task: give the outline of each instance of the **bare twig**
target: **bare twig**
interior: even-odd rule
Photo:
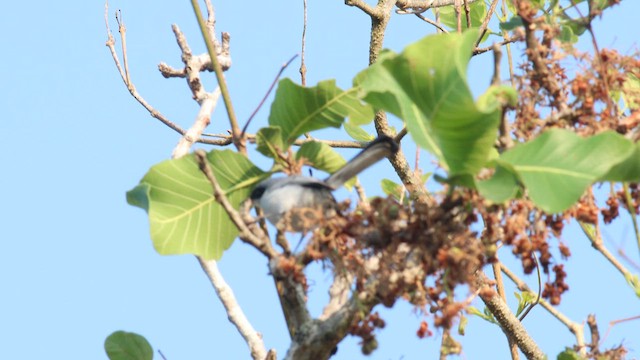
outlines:
[[[197,0],[191,0],[191,3],[207,47],[216,76],[227,111],[232,133],[232,141],[240,153],[246,154],[246,148],[245,141],[242,137],[233,106],[221,65],[217,58],[216,49],[215,45],[212,39],[211,33],[204,20]],[[208,10],[212,10],[212,6],[207,6]],[[209,17],[213,16],[211,12]]]
[[[454,3],[454,12],[456,16],[457,27],[456,28],[457,32],[460,33],[462,32],[461,9],[460,11],[461,6],[460,4],[460,0],[455,0]]]
[[[489,21],[490,21],[499,0],[492,0],[492,2],[486,15],[480,27],[479,28],[479,36],[477,40],[476,39],[475,48],[479,45],[487,30]]]
[[[430,19],[425,17],[420,13],[415,13],[415,15],[424,21],[432,25],[442,32],[444,33],[448,33],[449,31],[436,22]]]
[[[350,140],[329,140],[313,138],[314,139],[299,139],[294,142],[293,145],[299,146],[305,143],[310,142],[320,142],[329,146],[336,148],[347,148],[360,149],[365,147],[369,142],[361,142]],[[217,144],[222,145],[227,145],[232,143],[231,139],[231,135],[227,134],[203,134],[203,136],[208,137],[214,137],[219,139]],[[249,142],[254,143],[256,138],[256,134],[244,134]]]
[[[601,236],[598,235],[593,226],[585,223],[579,220],[578,222],[586,236],[591,242],[593,247],[605,257],[624,277],[626,281],[630,283],[636,293],[639,292],[640,287],[640,283],[636,283],[634,275],[630,271],[624,267],[621,262],[616,259],[611,252],[607,249],[602,240]]]
[[[637,220],[634,208],[633,203],[629,189],[628,183],[624,182],[623,185],[624,200],[626,205],[626,209],[631,219],[634,230],[637,243],[639,252],[640,250],[640,227]]]
[[[511,37],[505,37],[503,41],[496,43],[493,45],[488,47],[480,48],[475,48],[473,51],[473,55],[476,55],[484,53],[489,51],[493,51],[495,45],[501,46],[503,45],[507,45],[514,42],[522,40],[522,38],[518,36],[515,36]]]
[[[217,202],[222,206],[227,213],[234,224],[238,229],[240,233],[238,237],[242,240],[253,246],[270,259],[278,255],[276,251],[271,247],[269,239],[265,236],[259,236],[249,229],[239,212],[232,206],[218,182],[207,160],[206,152],[201,149],[195,150],[195,155],[201,170],[205,175],[213,187],[213,193]]]
[[[457,0],[397,0],[395,4],[398,8],[395,13],[402,14],[413,14],[422,13],[426,11],[431,8],[436,8],[454,5]],[[470,4],[475,2],[479,0],[465,0],[466,4]]]
[[[122,15],[121,10],[117,10],[115,14],[117,25],[118,23],[118,30],[121,36],[121,46],[123,58],[124,68],[127,83],[131,83],[129,75],[128,62],[126,42],[126,27]]]
[[[630,321],[640,320],[640,315],[636,315],[638,316],[634,316],[616,320],[611,321],[604,335],[601,340],[601,342],[607,341],[606,340],[610,332],[615,325],[625,322]]]
[[[587,317],[587,324],[589,328],[591,335],[591,342],[589,345],[593,350],[597,350],[599,346],[600,338],[598,327],[595,316],[594,314],[589,314]]]
[[[266,93],[256,108],[249,117],[241,132],[241,137],[244,139],[247,128],[254,117],[260,109],[264,103],[275,86],[278,80],[284,71],[293,61],[299,54],[296,54],[290,58],[286,63],[281,66],[281,68],[275,77]]]
[[[463,0],[465,12],[466,23],[467,29],[471,28],[472,24],[471,22],[470,9],[469,5],[468,0]]]
[[[515,87],[515,80],[513,64],[513,60],[511,52],[511,48],[509,43],[506,43],[507,55],[508,62],[509,68],[509,78],[512,86]],[[502,0],[501,6],[502,16],[506,16],[507,11],[506,6],[506,1],[508,0]],[[508,33],[505,31],[503,37],[506,41],[508,38]]]
[[[105,4],[105,21],[108,39],[105,45],[109,48],[111,54],[117,69],[125,85],[133,97],[149,112],[151,116],[157,119],[173,130],[183,135],[185,134],[185,130],[181,127],[168,119],[152,106],[140,95],[131,81],[127,71],[124,70],[121,65],[115,48],[115,40],[111,32],[108,21],[108,1]],[[126,53],[126,48],[123,41],[123,52]],[[121,37],[124,33],[124,28],[121,34]]]
[[[198,261],[213,285],[217,295],[225,308],[229,321],[233,324],[249,346],[252,358],[256,360],[264,360],[267,356],[267,352],[260,334],[253,328],[240,307],[231,288],[226,282],[222,276],[217,266],[217,262],[213,260],[204,260],[198,256]]]
[[[569,329],[569,331],[573,333],[576,339],[576,344],[581,354],[586,354],[584,347],[585,346],[584,337],[584,330],[581,324],[574,322],[545,300],[541,298],[540,305]],[[533,293],[526,283],[518,277],[509,269],[503,265],[501,265],[501,271],[514,282],[520,291],[525,291]]]
[[[305,62],[306,35],[307,25],[307,0],[303,0],[303,27],[301,45],[301,63],[299,71],[301,76],[301,85],[306,87],[306,74],[307,70]]]

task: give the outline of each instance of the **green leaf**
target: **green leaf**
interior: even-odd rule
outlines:
[[[356,141],[367,142],[374,140],[376,138],[372,135],[371,135],[363,129],[350,121],[344,122],[344,128],[348,135]]]
[[[317,169],[324,171],[328,173],[333,173],[346,164],[346,160],[334,149],[328,145],[324,143],[313,141],[309,142],[305,142],[296,153],[296,159],[306,158],[307,164],[312,166]],[[355,184],[355,178],[353,178],[344,185],[349,189]]]
[[[518,300],[518,307],[516,312],[516,316],[519,316],[526,307],[535,302],[537,295],[532,293],[528,291],[525,291],[520,294],[516,292],[517,293],[513,293]]]
[[[478,316],[479,317],[491,323],[497,324],[497,322],[493,316],[488,310],[486,307],[483,312],[479,311],[478,309],[472,306],[468,306],[466,310],[469,314]]]
[[[603,176],[602,180],[625,182],[636,182],[640,181],[640,143],[634,143],[634,151],[624,160],[618,164],[614,165],[605,176]]]
[[[407,128],[415,142],[435,155],[451,176],[459,174],[476,174],[485,164],[494,144],[501,111],[500,107],[502,92],[492,92],[484,98],[480,104],[475,104],[466,79],[466,69],[478,35],[477,31],[468,31],[461,34],[435,35],[429,36],[409,46],[399,55],[390,54],[359,74],[354,81],[362,90],[364,100],[375,107],[392,113],[406,122]]]
[[[462,336],[464,336],[466,331],[466,327],[468,322],[468,318],[466,316],[462,315],[460,317],[460,321],[458,327],[458,334]]]
[[[256,143],[257,145],[256,150],[264,155],[274,159],[278,159],[278,153],[286,151],[288,147],[285,147],[282,141],[282,135],[280,127],[270,127],[261,128],[256,134]]]
[[[566,25],[562,25],[561,28],[561,32],[557,38],[562,42],[567,43],[571,43],[573,44],[577,42],[579,38],[574,34],[573,29],[571,26]]]
[[[153,349],[146,339],[142,336],[134,333],[122,331],[116,331],[108,336],[104,343],[104,347],[108,357],[111,360],[149,360],[153,359]]]
[[[483,1],[476,1],[476,2],[469,4],[469,13],[472,28],[476,28],[481,25],[487,13],[487,4]],[[451,29],[457,29],[457,17],[454,6],[445,6],[439,8],[440,20],[444,25]],[[464,6],[460,7],[461,15],[460,13],[461,21],[461,26],[463,30],[467,29],[467,21]],[[431,9],[433,10],[435,15],[435,9]]]
[[[636,296],[640,298],[640,279],[637,274],[631,274],[629,273],[625,275],[625,278],[627,282],[633,289],[636,295]]]
[[[219,259],[223,251],[229,247],[237,235],[238,230],[228,217],[226,211],[214,199],[211,185],[199,169],[196,158],[192,155],[181,158],[164,161],[152,167],[136,187],[127,193],[127,201],[131,205],[140,207],[147,211],[149,217],[151,238],[156,250],[163,255],[188,253],[198,255],[208,259]],[[245,157],[230,150],[219,151],[215,150],[207,153],[207,159],[217,180],[233,206],[237,208],[241,202],[247,198],[252,184],[262,179],[266,175]]]
[[[518,27],[523,26],[522,18],[518,16],[514,16],[505,22],[501,22],[499,25],[500,29],[504,31],[509,31],[513,30]]]
[[[351,116],[357,119],[361,119],[370,115],[372,111],[370,107],[362,103],[355,97],[356,89],[351,89],[347,91],[343,91],[335,85],[335,80],[321,81],[316,87],[303,87],[294,83],[289,79],[283,79],[279,83],[269,117],[269,125],[280,127],[282,133],[282,137],[285,147],[289,146],[301,135],[308,132],[329,127],[339,128],[347,116]]]
[[[372,106],[368,104],[359,102],[356,105],[354,102],[354,107],[353,111],[349,113],[349,117],[348,122],[352,124],[361,126],[364,125],[369,124],[373,122],[375,116],[375,112]],[[357,94],[357,89],[353,89]]]
[[[558,360],[587,360],[587,358],[583,357],[578,353],[574,350],[570,348],[566,348],[562,353],[558,354],[557,359]]]
[[[505,165],[497,164],[495,174],[487,180],[477,182],[477,188],[484,197],[496,203],[502,203],[516,196],[519,189],[519,182],[517,176],[508,164],[503,164]]]
[[[630,72],[625,75],[626,77],[622,91],[622,98],[626,107],[634,110],[640,108],[640,80],[637,76]]]
[[[582,138],[569,130],[552,129],[545,132],[532,141],[517,146],[502,154],[500,160],[510,165],[526,188],[530,197],[540,208],[549,213],[554,213],[562,211],[574,204],[591,184],[606,175],[612,167],[627,159],[634,151],[633,143],[616,133],[609,131],[587,138]]]
[[[308,162],[308,164],[313,166],[314,168],[322,170],[329,173],[333,173],[342,167],[346,162],[342,156],[330,146],[324,143],[315,141],[307,142],[302,144],[296,154],[296,159],[305,158]]]
[[[381,179],[381,188],[386,195],[391,196],[396,200],[400,200],[403,196],[405,189],[402,185],[395,182],[389,179]]]

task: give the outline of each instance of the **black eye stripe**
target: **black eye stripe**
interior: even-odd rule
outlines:
[[[266,187],[262,185],[259,185],[255,188],[254,188],[250,195],[251,200],[255,200],[261,198],[264,193],[266,189]]]

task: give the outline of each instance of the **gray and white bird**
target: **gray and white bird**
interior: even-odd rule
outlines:
[[[262,209],[264,215],[272,224],[277,225],[285,214],[294,209],[321,209],[322,211],[334,209],[336,204],[332,191],[344,185],[347,181],[375,163],[386,157],[393,155],[398,149],[398,143],[388,136],[380,136],[369,144],[364,149],[337,171],[324,180],[311,177],[298,175],[286,177],[270,178],[259,183],[250,194],[253,203]],[[302,231],[294,228],[293,231]]]

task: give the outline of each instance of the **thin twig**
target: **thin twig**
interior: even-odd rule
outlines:
[[[569,329],[569,331],[573,333],[576,339],[576,344],[581,354],[586,354],[584,347],[585,346],[584,337],[584,329],[582,325],[571,320],[556,308],[543,299],[540,300],[540,305]],[[520,291],[533,293],[525,282],[518,277],[507,267],[501,264],[501,271],[514,282]]]
[[[455,0],[454,3],[454,12],[456,16],[457,28],[456,26],[457,33],[461,33],[462,32],[461,13],[460,4],[460,0]]]
[[[626,206],[626,209],[631,218],[632,224],[634,229],[638,247],[640,252],[640,227],[636,218],[635,209],[633,205],[633,201],[630,194],[629,189],[628,183],[624,182],[623,187],[624,198]]]
[[[257,236],[254,232],[250,230],[237,210],[232,206],[218,182],[208,162],[206,153],[203,149],[199,149],[194,152],[200,168],[211,184],[213,188],[213,193],[216,200],[224,209],[239,231],[239,238],[253,246],[270,259],[274,258],[279,254],[271,247],[269,239],[264,236]]]
[[[603,255],[624,277],[626,281],[631,282],[634,278],[633,274],[620,263],[606,247],[602,239],[597,233],[592,225],[579,221],[578,223],[587,237],[591,242],[593,247]],[[634,286],[634,291],[638,292],[638,288],[640,288],[640,284],[633,282],[630,285]]]
[[[245,142],[241,135],[236,116],[221,65],[217,58],[216,50],[210,33],[204,20],[197,0],[190,0],[207,47],[216,76],[227,111],[232,133],[232,139],[234,144],[240,153],[246,154],[246,147]]]
[[[482,48],[475,48],[473,51],[473,55],[476,55],[484,53],[493,50],[495,45],[497,44],[498,46],[507,45],[514,42],[522,40],[523,39],[519,36],[515,36],[511,37],[507,37],[502,41],[495,44],[491,46]]]
[[[512,86],[514,87],[516,86],[515,81],[514,71],[513,64],[513,60],[511,52],[511,48],[509,43],[507,43],[506,46],[507,52],[507,56],[509,68],[509,78]],[[502,0],[501,5],[502,16],[506,16],[507,9],[506,8],[506,1],[508,0]],[[508,32],[505,31],[503,37],[506,40],[508,37]]]
[[[246,123],[243,128],[240,136],[244,139],[247,128],[254,117],[260,109],[265,102],[280,77],[284,71],[293,61],[299,54],[295,54],[284,64],[281,67],[278,73],[277,73],[268,90],[258,105],[249,117]]]
[[[629,321],[640,320],[640,315],[636,315],[638,316],[634,316],[626,318],[611,321],[606,331],[604,336],[602,338],[600,343],[605,342],[610,332],[613,327],[614,326],[621,323]]]
[[[105,4],[105,18],[106,30],[108,35],[108,39],[105,45],[109,48],[111,54],[117,69],[125,85],[130,93],[134,98],[137,101],[149,112],[151,116],[157,119],[165,125],[182,135],[186,133],[183,128],[171,121],[152,106],[138,93],[129,76],[121,66],[115,47],[115,40],[111,32],[108,21],[108,1]],[[122,49],[126,54],[126,46]]]
[[[485,17],[480,27],[479,28],[479,36],[477,40],[476,39],[475,48],[479,45],[483,38],[487,30],[489,21],[490,21],[499,0],[493,0]]]
[[[439,30],[444,33],[448,33],[449,31],[436,22],[430,19],[425,17],[420,13],[415,13],[416,16],[426,22],[434,26]]]
[[[320,142],[329,146],[336,148],[347,148],[360,149],[366,147],[368,144],[368,142],[362,142],[351,140],[327,140],[314,138],[312,139],[299,139],[294,141],[293,145],[298,146],[302,145],[309,142]],[[214,134],[206,133],[202,136],[209,137],[213,137],[217,138],[216,144],[221,145],[226,145],[231,144],[231,135],[227,134]],[[254,143],[256,140],[256,134],[245,134],[245,136],[250,143]]]
[[[470,9],[469,5],[468,0],[463,0],[465,12],[466,21],[467,29],[471,28],[472,24],[471,23]]]
[[[121,44],[123,59],[125,74],[127,83],[130,83],[130,78],[129,74],[128,61],[126,48],[126,27],[122,15],[121,10],[117,10],[115,14],[116,20],[118,24],[118,30],[121,36]]]
[[[301,44],[301,63],[299,71],[301,76],[301,85],[306,87],[306,74],[307,70],[305,62],[306,39],[307,21],[307,0],[303,0],[303,26]]]

